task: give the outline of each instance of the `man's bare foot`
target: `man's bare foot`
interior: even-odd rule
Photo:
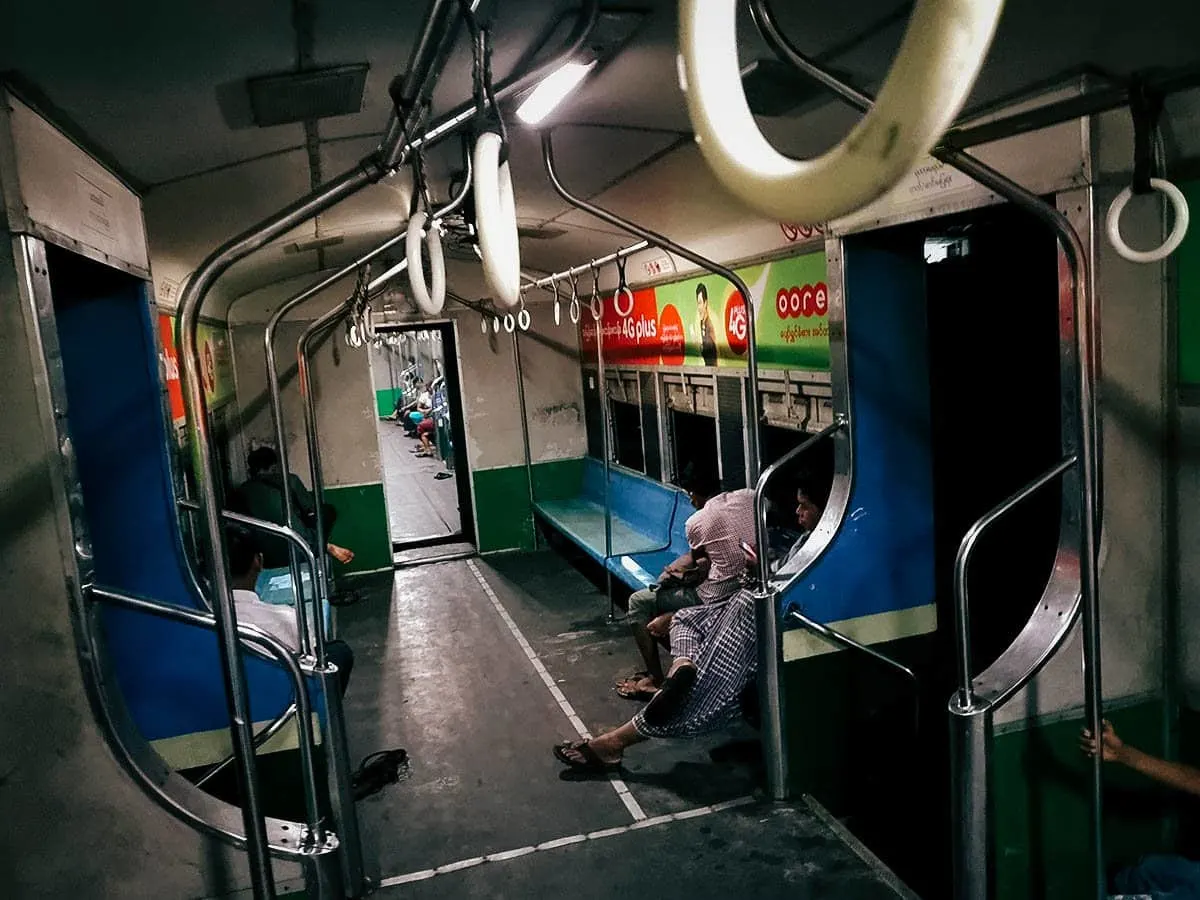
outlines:
[[[331,556],[340,563],[347,564],[353,560],[355,554],[350,550],[331,543],[327,545],[327,549]]]
[[[641,699],[648,699],[659,687],[658,681],[649,676],[641,678],[631,678],[618,683],[616,689],[619,695],[626,698]]]

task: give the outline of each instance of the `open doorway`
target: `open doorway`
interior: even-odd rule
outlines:
[[[378,327],[379,341],[371,348],[370,363],[377,416],[377,428],[392,546],[395,553],[454,544],[474,545],[474,537],[465,454],[465,437],[454,328],[450,322]]]

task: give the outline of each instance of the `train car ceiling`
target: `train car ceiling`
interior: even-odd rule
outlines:
[[[103,7],[80,7],[66,20],[48,5],[26,5],[0,34],[0,58],[110,160],[145,196],[159,298],[169,306],[183,279],[215,245],[307,192],[316,167],[325,178],[345,170],[374,146],[388,110],[387,82],[404,66],[423,6],[418,4],[304,2],[251,9],[188,3],[165,12],[148,0],[137,0],[113,16]],[[564,177],[582,192],[679,240],[700,245],[741,222],[684,139],[690,131],[675,72],[674,3],[652,0],[629,14],[602,16],[594,44],[606,58],[551,119],[571,126],[558,135]],[[1152,0],[1132,13],[1125,4],[1073,0],[1048,6],[1029,0],[1011,0],[970,104],[976,109],[1083,70],[1119,77],[1146,66],[1171,67],[1193,59],[1188,35],[1200,28],[1200,10],[1183,0]],[[344,263],[399,226],[407,207],[403,177],[399,191],[380,185],[337,207],[234,269],[223,281],[217,305],[286,277]],[[888,0],[863,0],[851,21],[836,0],[778,5],[778,21],[800,46],[862,86],[874,86],[887,69],[907,19],[907,7]],[[544,182],[533,133],[513,127],[513,170],[522,225],[566,228],[563,236],[522,247],[530,268],[547,271],[616,249],[623,238],[567,209]],[[302,124],[231,128],[230,122],[249,124],[246,81],[270,75],[307,72],[347,65],[368,65],[360,111],[318,119],[311,135]],[[570,4],[508,0],[497,7],[495,70],[506,73],[561,22]],[[792,115],[762,120],[763,131],[786,153],[801,154],[823,150],[855,118],[836,102],[819,97]],[[469,56],[458,52],[433,96],[435,115],[470,96]],[[430,155],[430,172],[440,197],[446,195],[445,180],[459,163],[449,146]],[[740,56],[748,64],[768,55],[748,20],[739,24]],[[284,256],[283,246],[340,235],[342,244]],[[645,204],[646,196],[675,195],[670,203]]]

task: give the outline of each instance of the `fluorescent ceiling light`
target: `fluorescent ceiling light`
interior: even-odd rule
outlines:
[[[537,125],[578,85],[589,71],[595,66],[597,60],[586,63],[568,62],[542,80],[517,110],[517,116],[527,125]]]

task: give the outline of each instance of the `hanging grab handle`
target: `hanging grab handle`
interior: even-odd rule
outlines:
[[[782,221],[821,223],[854,212],[888,192],[928,154],[964,104],[986,55],[1003,6],[1003,0],[918,0],[896,59],[872,109],[840,144],[819,158],[798,161],[778,153],[759,131],[742,89],[735,37],[737,0],[680,0],[680,75],[698,147],[720,183],[754,209]]]
[[[1132,186],[1128,186],[1119,193],[1109,208],[1106,221],[1108,238],[1117,253],[1125,259],[1137,263],[1151,263],[1163,260],[1178,248],[1186,235],[1190,220],[1189,206],[1183,192],[1171,182],[1160,178],[1150,178],[1149,186],[1166,196],[1174,209],[1174,225],[1165,242],[1157,249],[1146,251],[1135,250],[1126,243],[1120,233],[1120,216],[1133,194]]]
[[[580,318],[581,308],[581,304],[578,289],[578,277],[571,273],[571,293],[569,309],[570,320],[574,324],[578,324]]]
[[[554,322],[556,326],[561,325],[561,302],[558,284],[556,280],[552,280],[551,284],[554,298],[553,311]]]
[[[1161,167],[1165,165],[1165,160],[1155,157],[1154,148],[1164,101],[1160,94],[1150,91],[1141,79],[1136,79],[1131,88],[1131,111],[1134,128],[1135,147],[1132,184],[1119,193],[1109,208],[1106,220],[1106,228],[1109,241],[1120,256],[1134,263],[1151,263],[1163,260],[1178,248],[1186,235],[1190,219],[1189,205],[1182,191],[1162,176]],[[1165,242],[1155,250],[1139,251],[1131,248],[1120,235],[1120,219],[1122,212],[1134,193],[1145,194],[1156,189],[1167,198],[1173,208],[1174,225]]]
[[[634,305],[634,295],[628,284],[626,276],[626,259],[619,257],[616,262],[618,273],[618,286],[613,298],[614,309],[620,319],[632,315]],[[629,306],[622,310],[622,299],[627,300]]]
[[[429,217],[425,209],[413,214],[409,220],[406,241],[409,278],[412,298],[421,312],[426,315],[438,315],[444,307],[446,292],[446,280],[445,263],[441,239],[441,230],[438,223],[433,222],[426,228]],[[427,284],[421,251],[423,240],[429,249],[431,282]]]
[[[502,140],[499,134],[489,131],[478,136],[473,154],[475,206],[478,240],[485,277],[498,305],[506,310],[517,306],[520,296],[520,255],[514,195],[508,161],[500,162]]]
[[[599,322],[602,316],[603,309],[599,286],[599,270],[594,261],[590,265],[593,283],[590,301],[589,305],[592,316],[595,321]]]

